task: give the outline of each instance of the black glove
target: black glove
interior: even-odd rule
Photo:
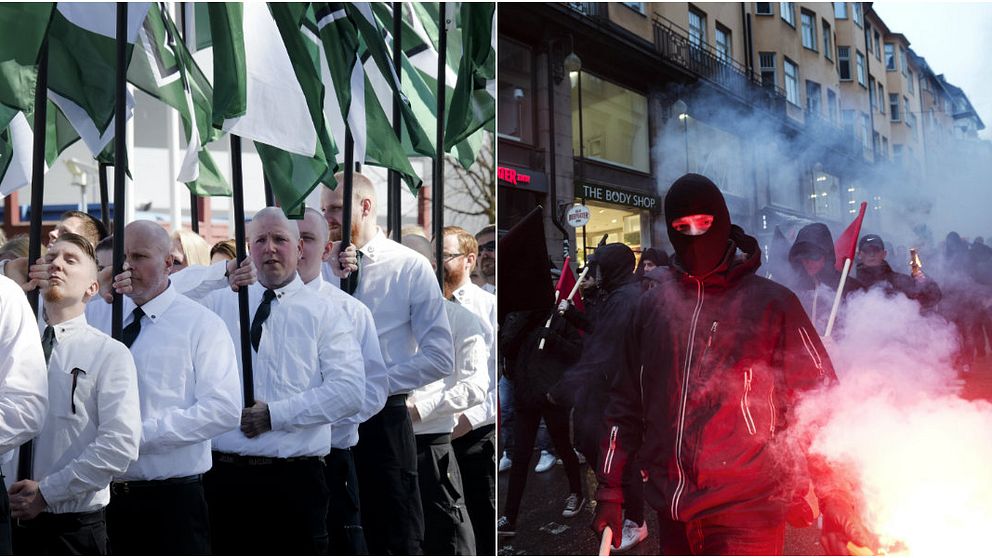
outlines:
[[[821,502],[823,517],[823,527],[821,535],[821,544],[827,555],[850,555],[851,551],[848,547],[849,542],[855,545],[869,549],[875,555],[879,545],[878,539],[864,526],[853,502],[848,498],[844,496],[831,495],[824,498]]]
[[[607,525],[612,529],[613,538],[612,545],[615,548],[620,546],[622,542],[622,533],[623,517],[622,504],[618,502],[597,501],[595,516],[591,527],[599,537]]]

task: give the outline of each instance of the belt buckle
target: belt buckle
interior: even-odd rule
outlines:
[[[113,484],[113,488],[112,492],[119,495],[128,495],[130,490],[128,481],[120,481]]]

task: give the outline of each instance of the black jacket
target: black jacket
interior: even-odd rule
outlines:
[[[669,270],[666,280],[645,294],[628,328],[622,368],[611,388],[606,415],[607,432],[603,439],[597,473],[601,485],[596,498],[605,501],[622,502],[622,473],[632,453],[647,475],[645,498],[655,509],[678,521],[688,521],[723,512],[744,514],[755,524],[781,524],[796,487],[777,453],[777,434],[785,427],[798,393],[836,379],[829,357],[795,295],[777,283],[754,274],[761,262],[757,242],[736,229],[720,267],[700,281],[676,267]],[[744,258],[735,258],[738,244],[743,247]]]
[[[563,319],[557,315],[548,329],[544,327],[550,311],[525,311],[508,313],[499,334],[499,352],[507,361],[506,375],[511,381],[516,405],[532,407],[543,405],[546,400],[546,394],[561,378],[565,370],[575,362],[581,350],[581,340],[576,330]],[[539,348],[542,337],[546,340],[544,349]]]
[[[912,300],[918,301],[924,309],[932,309],[939,303],[942,297],[941,290],[935,281],[929,278],[924,281],[919,281],[906,274],[895,272],[887,262],[883,261],[881,266],[869,267],[858,263],[857,270],[857,278],[868,290],[877,284],[882,286],[889,294],[900,292]]]
[[[823,333],[827,325],[837,289],[842,275],[835,267],[836,256],[832,237],[826,225],[821,223],[814,223],[801,228],[789,252],[789,260],[793,273],[778,281],[788,287],[796,294],[818,332]],[[801,260],[802,254],[817,252],[824,257],[824,266],[814,278],[806,273]],[[850,275],[846,279],[843,294],[844,299],[854,292],[862,290],[862,283]]]

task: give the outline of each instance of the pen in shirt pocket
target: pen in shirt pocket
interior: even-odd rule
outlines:
[[[71,403],[71,410],[72,414],[76,414],[76,409],[74,397],[75,392],[77,387],[78,375],[81,373],[85,374],[87,372],[77,367],[72,369],[71,373],[72,377],[72,382],[70,399]]]

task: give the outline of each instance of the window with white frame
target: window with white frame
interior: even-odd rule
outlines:
[[[731,31],[717,23],[715,31],[715,44],[717,56],[722,62],[727,63],[732,59],[732,40]]]
[[[821,96],[821,84],[808,80],[806,82],[806,94],[807,102],[806,104],[807,112],[816,117],[822,117]]]
[[[884,115],[885,113],[885,106],[886,98],[883,84],[880,81],[877,86],[878,88],[878,93],[877,95],[879,112]]]
[[[871,109],[874,110],[878,107],[876,104],[878,101],[875,94],[875,79],[869,75],[869,81],[868,85],[870,105]]]
[[[585,158],[643,172],[650,172],[650,157],[648,101],[645,95],[581,70],[580,78],[573,87],[571,98],[572,124],[572,149],[575,154],[582,154]],[[581,96],[576,89],[581,88]]]
[[[858,83],[863,86],[866,86],[866,71],[864,55],[860,51],[856,51],[856,66]]]
[[[633,10],[641,14],[645,14],[645,2],[623,2],[624,5]]]
[[[498,61],[500,70],[498,77],[498,115],[497,132],[500,137],[532,144],[536,142],[533,128],[535,105],[533,82],[533,54],[529,47],[499,35],[498,42]]]
[[[835,19],[847,19],[847,4],[844,2],[833,2],[834,11],[834,15]]]
[[[689,26],[689,36],[690,44],[700,49],[706,42],[706,16],[701,12],[691,7],[688,12]]]
[[[907,125],[912,126],[911,117],[910,105],[908,97],[903,96],[904,105],[904,115],[903,120]]]
[[[799,106],[800,102],[799,84],[799,73],[798,66],[787,58],[784,58],[784,69],[786,96],[787,100],[793,104]]]
[[[876,29],[874,32],[874,46],[876,59],[881,60],[880,34]]]
[[[759,52],[759,59],[761,78],[761,82],[764,87],[774,88],[777,84],[776,75],[776,54],[773,52]]]
[[[885,66],[887,71],[894,71],[898,68],[896,66],[895,49],[895,45],[892,43],[885,43],[884,49],[885,51]]]
[[[817,47],[816,30],[815,25],[815,14],[805,10],[801,10],[802,46],[815,51]]]
[[[838,71],[840,80],[844,81],[848,81],[852,79],[851,75],[850,54],[850,47],[846,46],[838,46],[837,50],[838,52]]]
[[[851,11],[852,19],[856,25],[861,26],[863,25],[862,16],[862,3],[858,2],[852,2]]]
[[[910,94],[915,94],[914,87],[914,79],[915,73],[911,70],[909,70],[908,73],[907,85],[907,89]]]
[[[897,122],[901,120],[900,113],[899,94],[889,94],[890,121]]]
[[[871,149],[871,139],[870,124],[869,115],[865,113],[861,113],[861,136],[863,148],[867,150]]]
[[[907,76],[908,69],[908,65],[906,51],[900,45],[899,50],[901,67],[903,75]]]
[[[866,23],[865,26],[866,33],[865,33],[868,38],[866,42],[866,52],[871,55],[873,47],[870,39],[871,35],[872,27],[870,23]]]
[[[756,15],[773,15],[772,3],[758,2],[756,4]]]
[[[822,22],[823,46],[825,59],[832,60],[834,56],[833,54],[832,31],[830,24],[824,19]]]
[[[790,2],[781,2],[780,5],[781,18],[792,27],[795,27],[794,8],[794,3]]]

